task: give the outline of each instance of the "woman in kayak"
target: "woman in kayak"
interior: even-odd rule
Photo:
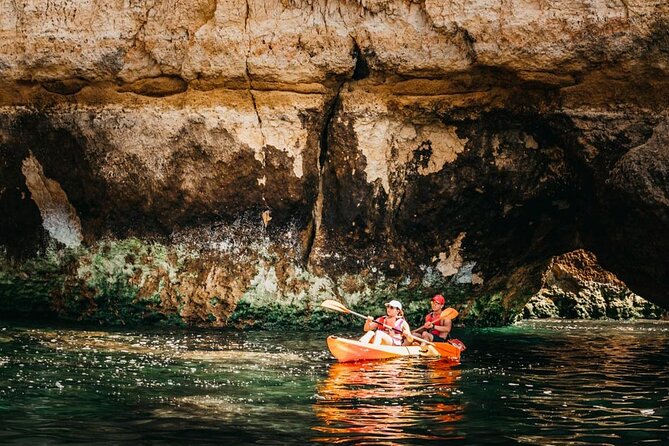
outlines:
[[[424,325],[418,330],[425,330],[421,333],[421,337],[425,340],[432,342],[445,342],[449,337],[452,326],[451,318],[439,319],[445,303],[445,299],[441,294],[436,294],[431,301],[432,311],[426,315]]]
[[[386,315],[375,320],[369,315],[364,326],[366,333],[360,340],[360,342],[371,342],[376,345],[393,345],[398,346],[409,343],[404,339],[412,339],[409,325],[403,317],[402,304],[396,300],[392,300],[385,304],[386,308]]]

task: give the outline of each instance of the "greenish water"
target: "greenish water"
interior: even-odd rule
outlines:
[[[326,333],[203,331],[99,331],[0,324],[0,444],[376,444],[436,444],[446,442],[464,444],[665,444],[669,438],[669,322],[549,322],[543,321],[499,329],[470,331],[461,329],[456,333],[469,347],[458,367],[436,360],[403,360],[340,365],[330,357],[325,344]]]

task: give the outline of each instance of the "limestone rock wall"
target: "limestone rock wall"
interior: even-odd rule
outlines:
[[[652,319],[669,318],[669,311],[652,304],[629,290],[615,275],[601,268],[593,254],[581,249],[553,258],[543,277],[542,287],[539,292],[530,299],[523,311],[523,318],[554,318],[561,317],[583,319],[592,319],[607,318],[618,319],[641,318]]]
[[[114,281],[129,284],[138,297],[159,296],[163,311],[224,325],[240,302],[261,307],[277,302],[306,311],[326,295],[369,306],[390,292],[416,303],[432,292],[449,289],[462,314],[485,320],[483,308],[500,304],[495,321],[510,321],[541,286],[541,275],[552,256],[587,247],[637,293],[668,306],[666,139],[669,74],[669,5],[663,0],[514,0],[506,1],[358,0],[237,0],[98,2],[78,0],[0,1],[0,238],[5,260],[2,283],[30,287],[30,259],[52,257],[58,275],[69,278],[59,288],[94,296],[104,295],[83,270],[62,257],[63,250],[80,250],[75,264],[88,265],[112,240],[159,244],[174,253],[167,259],[202,257],[206,262],[174,262],[169,281],[140,279],[121,267]],[[205,276],[208,285],[197,292],[178,285],[196,282]],[[212,310],[212,302],[225,302],[224,309]]]

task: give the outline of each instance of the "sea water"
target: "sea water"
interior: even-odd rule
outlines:
[[[455,335],[468,346],[459,365],[432,359],[409,359],[343,364],[336,362],[326,349],[326,333],[213,330],[123,330],[36,326],[0,323],[0,444],[329,444],[600,444],[666,444],[669,440],[669,322],[534,321],[499,329],[455,329]],[[343,332],[336,335],[356,337],[362,333]]]

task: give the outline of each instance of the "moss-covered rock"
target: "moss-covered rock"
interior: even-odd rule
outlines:
[[[332,331],[360,327],[363,321],[354,316],[323,309],[320,305],[324,299],[335,299],[362,315],[380,316],[385,313],[384,303],[394,298],[403,303],[405,316],[412,327],[419,326],[430,309],[429,299],[438,292],[446,297],[446,307],[455,307],[460,313],[455,325],[480,326],[498,326],[512,323],[519,317],[534,318],[557,317],[582,318],[602,318],[662,317],[666,313],[618,285],[587,280],[553,269],[552,278],[539,293],[530,298],[531,288],[521,277],[525,271],[519,271],[518,280],[507,282],[507,291],[486,292],[472,283],[462,283],[430,272],[413,280],[390,278],[379,268],[365,268],[359,275],[346,274],[336,277],[312,272],[295,260],[297,256],[260,238],[253,250],[188,248],[176,242],[170,245],[133,238],[117,240],[103,240],[90,247],[67,248],[52,246],[44,254],[23,262],[13,262],[4,257],[0,263],[0,296],[5,314],[33,317],[42,316],[112,325],[153,324],[220,326],[230,325],[243,328]]]
[[[559,316],[559,309],[551,299],[542,295],[536,295],[528,302],[524,308],[523,317],[527,319],[534,318],[555,318]]]

